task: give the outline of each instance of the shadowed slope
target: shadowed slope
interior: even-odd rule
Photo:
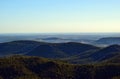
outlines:
[[[95,50],[100,48],[90,45],[78,43],[70,42],[68,43],[51,43],[44,45],[40,45],[36,48],[33,50],[29,52],[27,52],[29,53],[25,55],[34,56],[40,56],[50,58],[61,58],[70,56],[79,54],[80,53],[91,50]]]

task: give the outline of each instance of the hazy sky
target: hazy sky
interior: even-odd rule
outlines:
[[[0,33],[45,33],[45,32],[49,33],[56,32],[60,33],[69,32],[120,32],[120,0],[0,0]]]

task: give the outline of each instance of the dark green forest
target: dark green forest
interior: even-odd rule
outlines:
[[[116,63],[106,63],[98,64],[80,65],[70,64],[66,62],[58,60],[47,59],[45,58],[37,57],[31,56],[33,57],[28,56],[24,56],[16,55],[17,56],[12,56],[0,58],[0,79],[120,79],[120,64]]]

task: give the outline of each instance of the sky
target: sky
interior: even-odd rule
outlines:
[[[93,32],[120,32],[120,0],[0,0],[0,33],[68,33]]]

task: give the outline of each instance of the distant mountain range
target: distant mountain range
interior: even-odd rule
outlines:
[[[44,42],[55,43],[60,43],[71,42],[75,42],[82,43],[95,45],[100,46],[106,46],[116,44],[120,44],[120,37],[109,37],[101,38],[97,40],[98,39],[90,39],[86,38],[84,39],[80,38],[74,39],[76,38],[72,39],[74,38],[65,39],[56,37],[51,37],[47,38],[40,38],[36,39],[39,40],[40,42],[40,40]]]
[[[2,43],[0,43],[0,56],[6,56],[18,54],[23,55],[32,56],[36,56],[48,58],[53,58],[67,61],[71,63],[78,64],[79,64],[96,63],[106,61],[119,55],[120,55],[120,45],[113,45],[106,47],[97,47],[92,45],[79,43],[74,42],[62,43],[48,43],[42,42],[30,41],[20,40],[22,41],[17,41]]]
[[[120,44],[120,37],[105,37],[107,38],[102,38],[94,42],[94,43],[98,44],[111,45],[116,44]]]
[[[120,44],[120,39],[119,34],[117,35],[109,35],[111,34],[107,35],[98,35],[100,34],[96,35],[88,35],[90,34],[84,35],[78,35],[80,34],[76,35],[63,35],[65,34],[61,35],[57,34],[49,35],[38,35],[40,34],[36,35],[38,34],[34,35],[29,35],[30,34],[26,35],[0,35],[0,43],[15,41],[22,40],[29,40],[41,42],[56,43],[60,43],[75,42],[87,44],[91,44],[93,45],[102,47],[111,45],[116,44]],[[111,37],[112,36],[114,37]]]

